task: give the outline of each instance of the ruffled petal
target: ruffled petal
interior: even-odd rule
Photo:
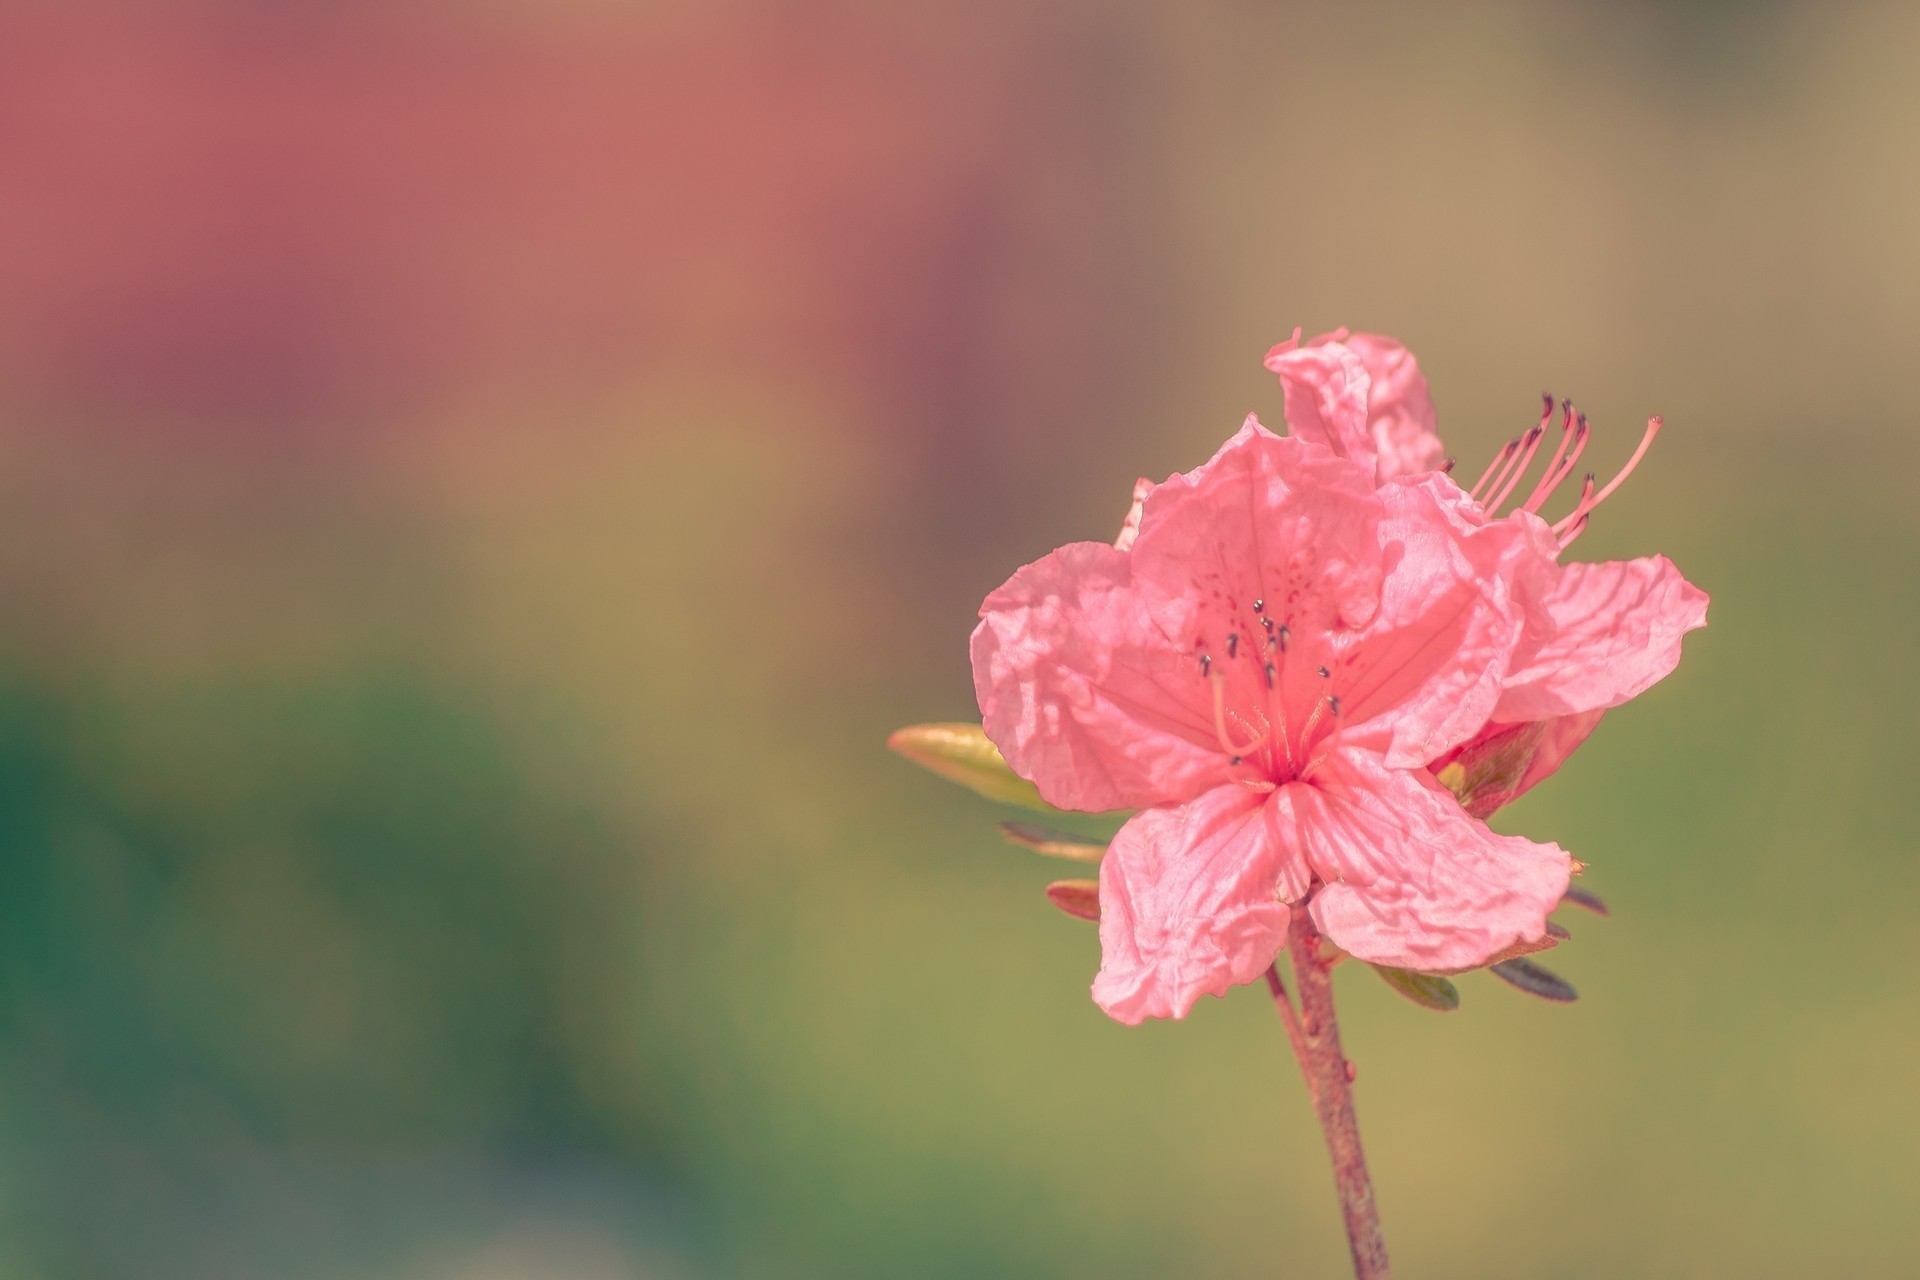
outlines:
[[[1639,694],[1671,672],[1679,661],[1683,634],[1705,624],[1708,595],[1687,581],[1664,555],[1626,561],[1570,564],[1560,568],[1532,603],[1527,631],[1518,649],[1494,718],[1504,722],[1539,720],[1616,706]]]
[[[1091,991],[1096,1002],[1118,1021],[1132,1025],[1151,1017],[1183,1018],[1202,994],[1223,995],[1233,986],[1258,978],[1284,945],[1290,911],[1282,897],[1300,898],[1308,882],[1298,851],[1277,839],[1279,820],[1273,794],[1231,784],[1208,791],[1188,804],[1150,809],[1135,815],[1117,834],[1100,866],[1102,964]]]
[[[1304,440],[1361,464],[1372,472],[1376,464],[1375,440],[1368,428],[1369,373],[1359,356],[1341,343],[1301,346],[1296,337],[1269,350],[1264,366],[1279,376],[1285,392],[1285,417],[1291,437]]]
[[[1134,590],[1129,554],[1098,542],[1069,544],[1023,568],[985,600],[971,643],[975,688],[985,729],[1015,772],[1033,781],[1047,802],[1064,809],[1094,811],[1141,807],[1186,799],[1225,779],[1229,768],[1214,734],[1208,685],[1192,671],[1192,658],[1161,633]]]
[[[1229,635],[1250,636],[1262,622],[1289,622],[1297,633],[1364,625],[1377,610],[1381,575],[1380,504],[1365,470],[1294,438],[1276,437],[1250,415],[1239,432],[1203,466],[1155,486],[1145,499],[1141,532],[1132,549],[1135,579],[1142,597],[1168,635],[1183,641],[1188,651],[1204,650],[1225,658]]]
[[[1561,899],[1570,877],[1570,857],[1560,847],[1494,833],[1462,809],[1454,797],[1423,770],[1393,770],[1365,752],[1341,752],[1316,773],[1313,784],[1290,784],[1297,840],[1322,883],[1308,905],[1317,929],[1348,953],[1369,962],[1431,973],[1457,972],[1476,967],[1511,945],[1545,937],[1547,917]]]
[[[1506,566],[1524,551],[1525,530],[1505,522],[1485,523],[1450,478],[1431,473],[1387,482],[1379,491],[1386,513],[1380,529],[1387,565],[1378,614],[1371,624],[1345,644],[1336,643],[1328,686],[1343,702],[1342,744],[1375,748],[1394,767],[1422,766],[1473,735],[1486,723],[1497,702],[1525,616],[1511,594]]]
[[[1410,350],[1394,339],[1371,333],[1354,333],[1338,339],[1361,360],[1368,373],[1367,426],[1377,451],[1376,472],[1379,480],[1436,470],[1443,463],[1445,455],[1427,382]]]

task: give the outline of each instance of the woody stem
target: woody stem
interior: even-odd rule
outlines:
[[[1296,919],[1288,941],[1300,993],[1300,1008],[1297,1016],[1275,963],[1267,972],[1268,985],[1305,1079],[1328,1146],[1357,1280],[1391,1280],[1391,1272],[1354,1111],[1349,1066],[1341,1047],[1333,1000],[1330,963],[1321,958],[1319,935]]]

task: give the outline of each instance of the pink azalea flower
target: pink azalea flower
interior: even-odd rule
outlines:
[[[1431,471],[1376,480],[1376,448],[1330,448],[1366,417],[1370,375],[1350,349],[1327,343],[1316,357],[1327,396],[1313,405],[1324,437],[1277,438],[1252,419],[1202,468],[1143,489],[1118,545],[1073,543],[1022,569],[984,602],[971,648],[985,731],[1013,767],[1057,807],[1086,810],[1136,809],[1100,865],[1102,962],[1093,997],[1121,1022],[1185,1014],[1197,998],[1259,977],[1283,946],[1294,911],[1353,956],[1423,972],[1470,969],[1514,944],[1539,940],[1568,883],[1570,858],[1559,846],[1496,834],[1467,812],[1426,767],[1481,732],[1501,701],[1531,618],[1518,590],[1539,552],[1524,525],[1490,520],[1447,476]]]
[[[1526,628],[1490,720],[1474,738],[1431,762],[1475,816],[1484,817],[1553,773],[1596,727],[1604,711],[1645,691],[1677,666],[1683,634],[1704,624],[1708,598],[1662,556],[1603,563],[1561,565],[1558,557],[1584,529],[1592,513],[1642,460],[1661,424],[1655,417],[1626,466],[1602,489],[1588,476],[1572,512],[1550,526],[1538,512],[1571,476],[1591,434],[1585,418],[1563,403],[1558,444],[1539,479],[1504,519],[1521,529],[1533,552],[1516,560],[1516,593],[1527,613]],[[1408,350],[1390,338],[1339,330],[1301,344],[1298,336],[1271,349],[1265,361],[1286,387],[1289,431],[1375,469],[1378,480],[1447,467],[1425,379]],[[1540,424],[1504,445],[1473,488],[1472,520],[1487,521],[1514,494],[1550,430],[1554,402],[1548,396]]]

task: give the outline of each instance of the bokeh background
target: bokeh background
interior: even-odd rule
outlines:
[[[1609,720],[1571,767],[1500,820],[1574,849],[1616,909],[1553,956],[1584,999],[1550,1007],[1476,974],[1450,1017],[1415,1009],[1360,971],[1339,975],[1364,1127],[1395,1260],[1406,1277],[1906,1277],[1920,1268],[1916,800],[1920,419],[1920,15],[1909,5],[1560,3],[1496,6],[485,2],[20,4],[0,18],[0,1274],[9,1277],[1124,1277],[1341,1275],[1345,1251],[1317,1127],[1262,994],[1206,1002],[1185,1024],[1120,1029],[1087,1000],[1096,940],[1039,896],[1056,869],[997,842],[992,807],[886,754],[892,726],[974,714],[964,644],[979,599],[1022,561],[1117,527],[1133,479],[1195,465],[1252,410],[1280,419],[1261,354],[1296,325],[1381,329],[1415,347],[1466,469],[1531,421],[1544,388],[1590,412],[1603,474],[1659,411],[1669,430],[1576,549],[1591,559],[1666,551],[1715,597],[1678,676]]]

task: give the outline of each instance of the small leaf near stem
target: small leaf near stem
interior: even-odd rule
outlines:
[[[1098,862],[1107,851],[1107,844],[1093,841],[1087,838],[1026,822],[1008,821],[999,824],[1000,831],[1010,842],[1047,856],[1087,862]]]
[[[1409,1000],[1431,1010],[1446,1012],[1459,1008],[1460,998],[1457,988],[1446,977],[1380,965],[1369,965],[1390,986]]]
[[[960,784],[989,799],[1046,813],[1060,812],[1041,798],[1034,784],[1014,773],[979,724],[959,722],[920,724],[899,729],[888,737],[888,746],[897,753],[948,780]]]
[[[1518,989],[1534,996],[1556,1002],[1571,1002],[1577,999],[1577,992],[1567,981],[1558,975],[1526,958],[1514,958],[1490,966],[1490,971]]]
[[[1064,880],[1051,883],[1045,888],[1046,895],[1051,903],[1065,913],[1080,919],[1096,922],[1100,919],[1099,889],[1097,880]]]
[[[1610,909],[1601,897],[1582,887],[1570,885],[1564,894],[1562,901],[1571,904],[1576,905],[1603,917],[1610,915]]]

